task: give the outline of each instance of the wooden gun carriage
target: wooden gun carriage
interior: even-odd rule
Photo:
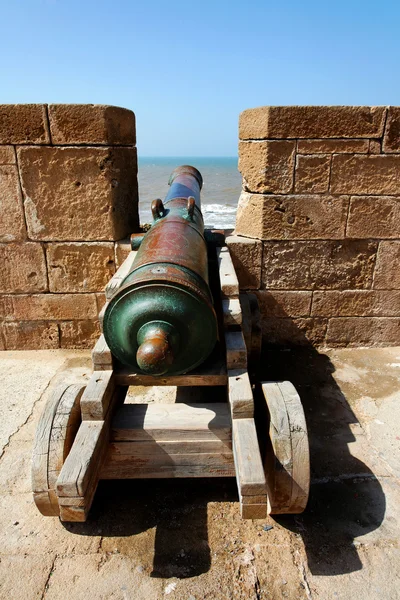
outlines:
[[[217,322],[218,340],[213,350],[203,363],[186,373],[153,375],[123,364],[112,352],[102,333],[92,352],[93,372],[87,386],[69,385],[55,390],[39,420],[32,460],[32,485],[35,504],[43,515],[60,517],[62,521],[86,521],[100,479],[116,479],[236,477],[242,518],[264,518],[269,513],[298,513],[303,511],[307,503],[309,488],[309,456],[306,424],[299,396],[290,382],[265,382],[261,384],[267,416],[255,418],[252,376],[261,352],[260,316],[256,296],[250,293],[240,293],[237,276],[222,232],[206,231],[209,280]],[[125,402],[128,386],[200,386],[220,390],[219,401],[160,403],[137,404]],[[131,251],[106,288],[106,304],[99,317],[101,323],[111,300],[122,287],[137,258],[136,251]]]

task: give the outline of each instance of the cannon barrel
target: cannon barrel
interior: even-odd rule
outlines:
[[[144,373],[154,375],[177,374],[188,372],[203,362],[211,353],[217,338],[217,324],[208,282],[207,246],[204,237],[204,226],[201,212],[200,193],[202,186],[202,175],[194,167],[182,166],[174,170],[169,181],[170,189],[164,201],[157,199],[152,202],[153,224],[140,243],[132,268],[111,300],[105,312],[103,324],[104,335],[112,353],[123,363]]]

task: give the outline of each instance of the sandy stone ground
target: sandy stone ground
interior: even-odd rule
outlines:
[[[297,386],[306,412],[311,448],[312,482],[309,506],[303,515],[245,521],[240,519],[234,480],[181,480],[101,482],[87,524],[62,524],[58,519],[41,517],[33,502],[30,490],[30,456],[38,418],[51,391],[57,384],[87,380],[91,373],[90,352],[68,351],[0,352],[0,598],[15,600],[106,600],[301,599],[331,600],[357,598],[368,600],[400,598],[400,484],[400,348],[330,350],[319,353],[313,349],[265,352],[259,377],[267,380],[288,378]],[[174,388],[138,391],[137,401],[175,401]]]

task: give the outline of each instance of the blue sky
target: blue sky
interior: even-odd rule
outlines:
[[[124,106],[136,112],[139,154],[145,156],[236,156],[238,115],[244,109],[262,105],[299,104],[400,104],[400,2],[336,0],[329,2],[314,1],[204,0],[200,2],[112,0],[0,0],[1,15],[0,32],[0,103],[42,102],[47,103],[100,103]]]

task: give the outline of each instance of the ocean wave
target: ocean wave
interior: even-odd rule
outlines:
[[[236,213],[238,207],[230,205],[212,204],[203,204],[202,207],[202,212],[204,213],[225,214],[232,214]]]

